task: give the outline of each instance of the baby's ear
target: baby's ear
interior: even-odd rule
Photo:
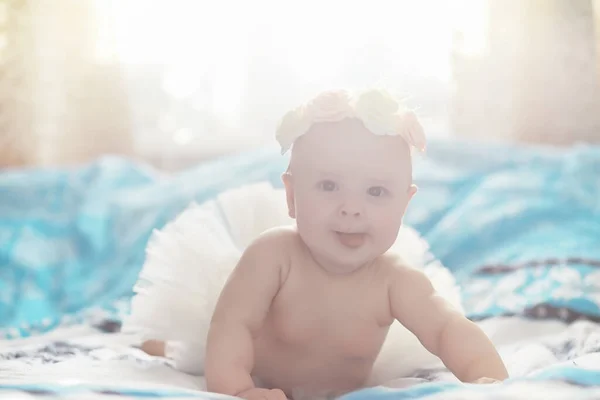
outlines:
[[[419,188],[415,185],[413,184],[409,187],[408,192],[408,198],[409,200],[417,193],[418,189]]]
[[[293,177],[289,172],[285,172],[282,176],[282,181],[284,185],[286,194],[286,198],[288,209],[288,214],[290,218],[296,218],[295,209],[294,193],[293,184]]]
[[[407,201],[405,205],[404,212],[405,214],[412,197],[417,193],[418,189],[417,186],[413,184],[411,184],[409,188],[407,190]]]

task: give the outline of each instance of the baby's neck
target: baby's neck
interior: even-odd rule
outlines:
[[[323,258],[312,252],[306,244],[304,246],[307,253],[312,261],[312,264],[322,273],[334,279],[354,277],[372,268],[376,260],[373,260],[367,263],[356,265],[350,265],[338,263]]]

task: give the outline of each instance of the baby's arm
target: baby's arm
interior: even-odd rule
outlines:
[[[507,371],[493,344],[480,328],[461,314],[448,302],[436,292],[426,275],[420,271],[404,267],[398,267],[393,270],[393,276],[390,288],[390,295],[391,307],[394,317],[416,336],[428,351],[439,357],[449,370],[459,379],[464,382],[474,382],[482,378],[490,378],[502,381],[508,377]]]
[[[254,364],[253,336],[261,327],[274,297],[279,289],[282,278],[282,257],[278,256],[281,245],[277,239],[277,232],[271,232],[260,237],[247,248],[223,289],[220,296],[212,319],[207,341],[206,372],[207,389],[212,392],[231,395],[239,395],[255,387],[251,375]]]

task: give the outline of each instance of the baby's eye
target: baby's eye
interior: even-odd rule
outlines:
[[[388,191],[384,188],[380,186],[376,186],[368,189],[368,194],[374,197],[380,197],[386,194],[387,192]]]
[[[337,186],[335,182],[328,180],[323,181],[319,182],[318,186],[320,190],[327,191],[333,191],[337,189]]]

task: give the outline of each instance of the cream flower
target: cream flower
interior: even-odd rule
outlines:
[[[390,95],[386,92],[382,90],[370,90],[361,94],[358,98],[355,105],[356,116],[360,119],[368,130],[377,135],[398,135],[399,116],[397,114],[400,107],[399,103]]]
[[[351,102],[351,97],[348,92],[341,90],[339,91],[329,91],[322,93],[308,103],[305,110],[307,117],[315,123],[322,122],[335,122],[340,121],[346,118],[350,118],[354,116],[354,111]]]
[[[281,147],[281,154],[285,154],[291,147],[294,142],[301,136],[306,133],[312,124],[312,121],[305,115],[305,106],[300,106],[286,113],[282,119],[276,131],[276,138]]]
[[[423,128],[414,112],[403,110],[400,104],[388,92],[381,90],[370,90],[360,95],[355,106],[357,117],[361,119],[366,128],[374,134],[379,135],[385,135],[400,136],[410,145],[424,152],[426,145],[426,140]]]

